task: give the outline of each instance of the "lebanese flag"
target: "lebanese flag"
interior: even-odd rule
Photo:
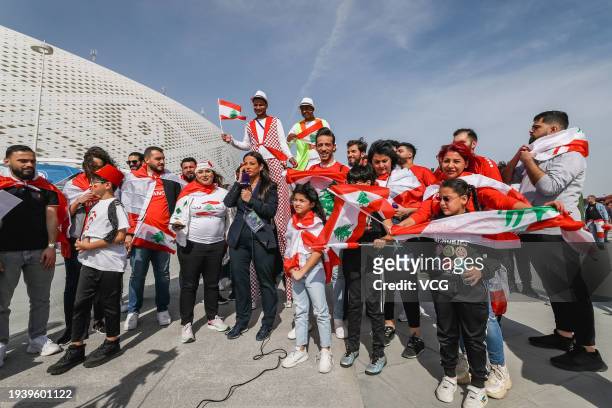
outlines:
[[[382,178],[376,181],[380,185],[386,187],[390,190],[390,198],[392,203],[394,202],[405,208],[418,208],[423,198],[425,187],[412,171],[409,169],[396,167],[386,179]]]
[[[589,144],[583,131],[578,128],[571,128],[556,133],[538,138],[533,143],[529,145],[530,149],[536,161],[546,161],[558,155],[570,152],[579,152],[584,158],[588,157],[589,151]]]
[[[70,220],[70,216],[67,199],[64,195],[58,188],[43,177],[38,175],[32,180],[26,181],[0,175],[0,190],[3,190],[14,187],[19,187],[28,188],[36,191],[45,190],[55,192],[58,198],[58,204],[56,213],[58,226],[58,230],[56,236],[56,242],[61,243],[61,253],[64,258],[69,258],[71,252],[69,240]]]
[[[393,217],[394,210],[388,201],[390,191],[386,188],[378,186],[338,184],[330,186],[329,190],[335,197],[333,212],[325,224],[313,248],[318,249],[329,248],[329,262],[332,267],[340,264],[340,250],[344,248],[359,248],[358,240],[363,234],[367,225],[367,217],[371,214],[377,212],[385,219]]]
[[[604,240],[606,232],[606,231],[610,229],[610,228],[605,222],[603,219],[598,219],[596,220],[589,220],[587,221],[585,226],[585,230],[590,231],[590,225],[594,225],[596,234],[597,234],[597,238],[600,240]]]
[[[292,191],[299,184],[304,184],[309,182],[313,188],[317,191],[322,206],[327,216],[328,216],[332,213],[334,206],[334,198],[328,189],[333,183],[346,183],[346,175],[340,172],[318,168],[315,170],[308,170],[300,171],[291,169],[287,169],[285,177]]]
[[[246,116],[241,115],[241,106],[231,102],[222,99],[218,99],[219,115],[221,120],[233,120],[237,119],[240,120],[247,120]]]
[[[121,197],[121,201],[128,215],[130,223],[130,231],[134,233],[133,241],[133,245],[140,246],[155,250],[160,250],[174,254],[176,251],[176,235],[169,227],[168,221],[164,229],[159,229],[151,224],[151,220],[161,218],[161,214],[156,214],[149,210],[149,205],[156,187],[157,179],[149,176],[145,165],[139,169],[128,174],[125,178],[122,186]],[[174,181],[183,184],[177,176],[165,170],[158,178]]]
[[[290,271],[294,268],[301,268],[313,250],[313,246],[316,246],[317,239],[323,228],[323,221],[315,215],[313,211],[310,211],[301,218],[296,214],[293,214],[285,232],[286,244],[283,264],[286,276],[290,276]],[[332,272],[327,253],[330,251],[324,250],[322,259],[325,271],[326,279],[326,284],[331,281]]]
[[[503,194],[516,199],[530,205],[528,200],[519,192],[510,186],[504,183],[483,175],[464,172],[463,175],[458,178],[477,188],[492,188]],[[440,185],[438,184],[432,184],[426,188],[423,196],[423,200],[430,198],[438,193]]]
[[[514,210],[477,211],[433,220],[423,223],[406,227],[397,225],[393,226],[390,233],[399,240],[405,240],[418,237],[426,237],[436,239],[443,239],[464,240],[475,244],[498,248],[511,248],[520,247],[520,242],[515,233],[530,232],[556,227],[561,228],[563,239],[570,243],[583,243],[594,242],[592,236],[583,229],[583,222],[575,220],[568,215],[559,213],[555,208],[546,206]]]

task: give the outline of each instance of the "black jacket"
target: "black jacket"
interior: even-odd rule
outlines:
[[[174,211],[178,197],[182,189],[182,185],[175,181],[170,180],[162,179],[162,182],[164,191],[168,206],[169,212],[172,215]]]
[[[233,248],[237,248],[240,235],[243,228],[249,228],[244,219],[245,213],[253,209],[265,225],[255,234],[257,240],[269,249],[278,247],[275,228],[273,220],[277,210],[278,200],[277,185],[274,183],[271,184],[263,200],[258,199],[258,195],[260,183],[253,190],[251,199],[247,204],[240,198],[241,188],[239,183],[235,182],[225,197],[223,202],[227,208],[237,207],[237,212],[233,222],[229,230],[227,240],[228,245]]]

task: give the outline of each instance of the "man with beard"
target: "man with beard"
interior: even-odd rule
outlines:
[[[50,288],[53,277],[56,258],[55,248],[59,237],[58,228],[61,220],[62,227],[67,227],[66,218],[66,202],[59,190],[46,180],[36,174],[36,154],[26,145],[13,145],[7,149],[4,161],[9,171],[6,177],[0,175],[0,190],[17,197],[21,201],[5,215],[0,226],[0,366],[3,365],[9,337],[9,326],[10,306],[13,294],[23,272],[30,305],[29,315],[27,352],[48,356],[60,352],[62,348],[47,337],[47,326],[50,308]]]
[[[197,161],[192,157],[186,157],[181,162],[181,179],[187,183],[191,182],[191,181],[195,180],[195,170],[197,166]]]
[[[131,153],[130,153],[126,162],[130,169],[131,170],[138,170],[142,165],[144,161],[144,156],[142,153],[138,152],[133,152]]]
[[[368,144],[361,139],[349,140],[347,143],[347,161],[349,168],[358,165],[363,166],[367,164],[367,150]]]

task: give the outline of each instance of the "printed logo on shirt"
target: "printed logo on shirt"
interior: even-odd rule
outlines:
[[[85,225],[83,232],[88,231],[90,226],[97,216],[97,212],[94,210],[93,210],[89,212]]]
[[[195,216],[206,216],[213,215],[217,212],[223,209],[222,203],[218,201],[205,201],[200,204],[192,204],[192,208],[195,212]]]

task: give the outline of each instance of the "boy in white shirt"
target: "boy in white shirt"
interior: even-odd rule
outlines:
[[[71,343],[63,357],[59,361],[48,368],[47,372],[53,375],[61,374],[81,363],[88,368],[100,365],[115,357],[120,351],[119,339],[120,327],[120,308],[123,273],[127,260],[127,253],[123,244],[129,225],[127,215],[122,205],[114,196],[114,192],[120,185],[124,176],[115,166],[105,165],[92,176],[90,189],[99,201],[90,211],[80,240],[77,240],[75,246],[79,253],[78,259],[82,265],[74,308]],[[85,359],[85,345],[82,338],[89,320],[88,316],[95,298],[99,298],[104,310],[104,317],[106,332],[106,340]]]

